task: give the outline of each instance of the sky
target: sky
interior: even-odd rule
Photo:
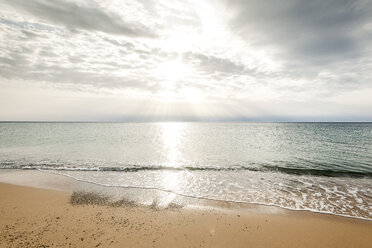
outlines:
[[[0,0],[0,121],[372,121],[372,0],[183,0],[74,0]]]

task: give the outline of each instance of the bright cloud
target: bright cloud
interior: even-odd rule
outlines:
[[[372,2],[368,0],[321,0],[317,1],[295,0],[264,1],[252,0],[185,1],[57,0],[53,1],[41,0],[0,0],[0,120],[249,120],[334,120],[359,121],[372,120],[372,73]]]

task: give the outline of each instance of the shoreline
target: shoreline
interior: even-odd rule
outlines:
[[[13,247],[25,246],[38,247],[78,247],[120,247],[124,245],[130,247],[214,247],[218,245],[224,247],[326,247],[368,247],[372,242],[372,223],[368,221],[353,219],[330,215],[286,210],[274,208],[221,208],[217,209],[201,208],[153,209],[147,206],[122,206],[118,207],[93,204],[71,205],[71,192],[43,189],[0,183],[0,194],[2,198],[0,205],[0,246]]]
[[[137,186],[114,186],[101,184],[94,182],[81,180],[72,176],[47,171],[39,170],[4,169],[0,170],[0,183],[12,184],[22,186],[61,191],[72,193],[75,191],[91,191],[91,186],[96,188],[96,193],[110,196],[113,190],[121,189],[125,192],[127,190],[139,190],[139,193],[148,191],[157,192],[168,194],[173,194],[182,199],[185,205],[195,204],[195,206],[211,208],[231,208],[254,209],[262,208],[263,209],[277,209],[277,211],[289,211],[314,214],[327,215],[344,218],[367,221],[372,223],[372,219],[362,217],[345,215],[330,212],[320,211],[309,209],[299,209],[289,208],[278,205],[261,203],[259,202],[250,202],[227,200],[186,195],[167,190],[156,188],[149,188]]]

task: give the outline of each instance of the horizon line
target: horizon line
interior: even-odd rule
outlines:
[[[272,120],[273,121],[267,120],[263,121],[257,120],[153,120],[149,121],[145,120],[127,120],[123,121],[105,120],[34,120],[36,121],[28,120],[6,120],[4,121],[0,120],[0,123],[183,123],[240,123],[372,123],[372,121],[299,121],[301,120],[296,121],[290,120],[286,121]]]

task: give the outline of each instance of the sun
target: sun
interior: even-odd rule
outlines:
[[[175,60],[171,61],[167,61],[163,63],[159,64],[159,65],[155,70],[156,75],[160,77],[167,82],[176,82],[181,80],[192,75],[193,74],[193,70],[191,66],[178,60]]]
[[[157,77],[161,82],[161,89],[157,93],[157,97],[160,97],[163,101],[168,102],[180,101],[195,102],[200,102],[203,98],[200,90],[194,86],[189,83],[194,81],[196,77],[196,72],[193,67],[189,64],[182,62],[182,60],[178,59],[166,61],[158,65],[154,72]]]

